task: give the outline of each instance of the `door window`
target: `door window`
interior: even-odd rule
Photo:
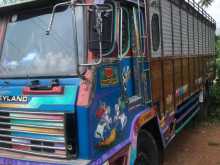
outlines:
[[[98,7],[100,8],[98,9],[93,6],[89,8],[89,47],[90,51],[97,53],[99,53],[100,46],[99,43],[99,37],[98,33],[96,29],[98,25],[97,24],[97,14],[96,10],[103,10],[103,12],[101,14],[101,15],[102,29],[101,39],[102,45],[102,53],[105,55],[111,53],[114,47],[114,43],[115,37],[114,38],[115,32],[115,25],[114,27],[115,17],[114,6],[111,4],[107,4],[103,6]]]
[[[159,18],[158,14],[153,14],[151,22],[152,36],[152,43],[153,51],[158,51],[160,44],[160,37],[159,22]]]

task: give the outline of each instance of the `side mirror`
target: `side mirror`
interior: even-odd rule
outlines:
[[[81,64],[78,65],[86,67],[91,66],[96,66],[102,63],[103,59],[102,48],[102,36],[103,22],[102,13],[105,11],[103,10],[98,6],[95,6],[95,7],[96,23],[94,29],[96,31],[98,35],[99,51],[99,56],[97,61],[93,63]]]
[[[95,36],[95,40],[91,40],[91,42],[89,38],[88,44],[91,46],[89,46],[92,51],[96,52],[97,56],[96,60],[94,63],[82,64],[78,64],[81,66],[96,66],[102,63],[104,54],[103,53],[103,48],[106,44],[106,41],[102,39],[104,38],[103,33],[105,33],[105,29],[103,29],[104,25],[106,20],[104,19],[109,19],[107,18],[111,15],[110,13],[114,10],[107,5],[89,5],[92,7],[88,9],[88,12],[91,12],[94,18],[89,18],[90,22],[92,19],[92,23],[89,25],[88,26],[92,25],[91,29],[89,27],[89,30],[91,30],[94,32],[96,37]],[[91,45],[95,44],[94,49],[93,49]],[[88,34],[92,36],[95,35],[93,34]]]

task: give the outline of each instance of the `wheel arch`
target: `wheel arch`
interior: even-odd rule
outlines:
[[[145,130],[152,134],[152,135],[156,141],[159,149],[160,149],[162,153],[165,147],[165,144],[163,139],[162,136],[159,125],[157,118],[158,117],[155,117],[153,118],[149,121],[147,122],[143,125],[142,126],[140,129],[141,130]]]

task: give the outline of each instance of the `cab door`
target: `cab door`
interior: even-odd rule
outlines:
[[[131,109],[135,106],[139,104],[143,104],[147,105],[151,104],[151,90],[150,80],[149,65],[148,61],[145,55],[146,49],[146,39],[144,36],[146,30],[145,25],[144,10],[137,6],[127,8],[121,5],[119,15],[120,19],[120,28],[119,35],[120,33],[119,46],[119,58],[121,63],[120,67],[121,73],[121,77],[123,89],[124,97],[126,97],[129,104],[129,108]]]

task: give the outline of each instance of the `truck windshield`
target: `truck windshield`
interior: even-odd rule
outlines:
[[[82,61],[85,55],[84,50],[83,21],[83,11],[78,8],[74,17],[70,8],[63,8],[56,12],[52,29],[50,35],[46,35],[46,31],[50,20],[52,8],[46,9],[34,10],[10,16],[9,23],[8,21],[0,62],[0,77],[24,77],[26,76],[30,77],[39,76],[58,76],[77,75],[77,65],[78,61]],[[75,34],[76,27],[80,27],[77,31],[79,41],[75,41]],[[76,48],[80,46],[80,50]]]

